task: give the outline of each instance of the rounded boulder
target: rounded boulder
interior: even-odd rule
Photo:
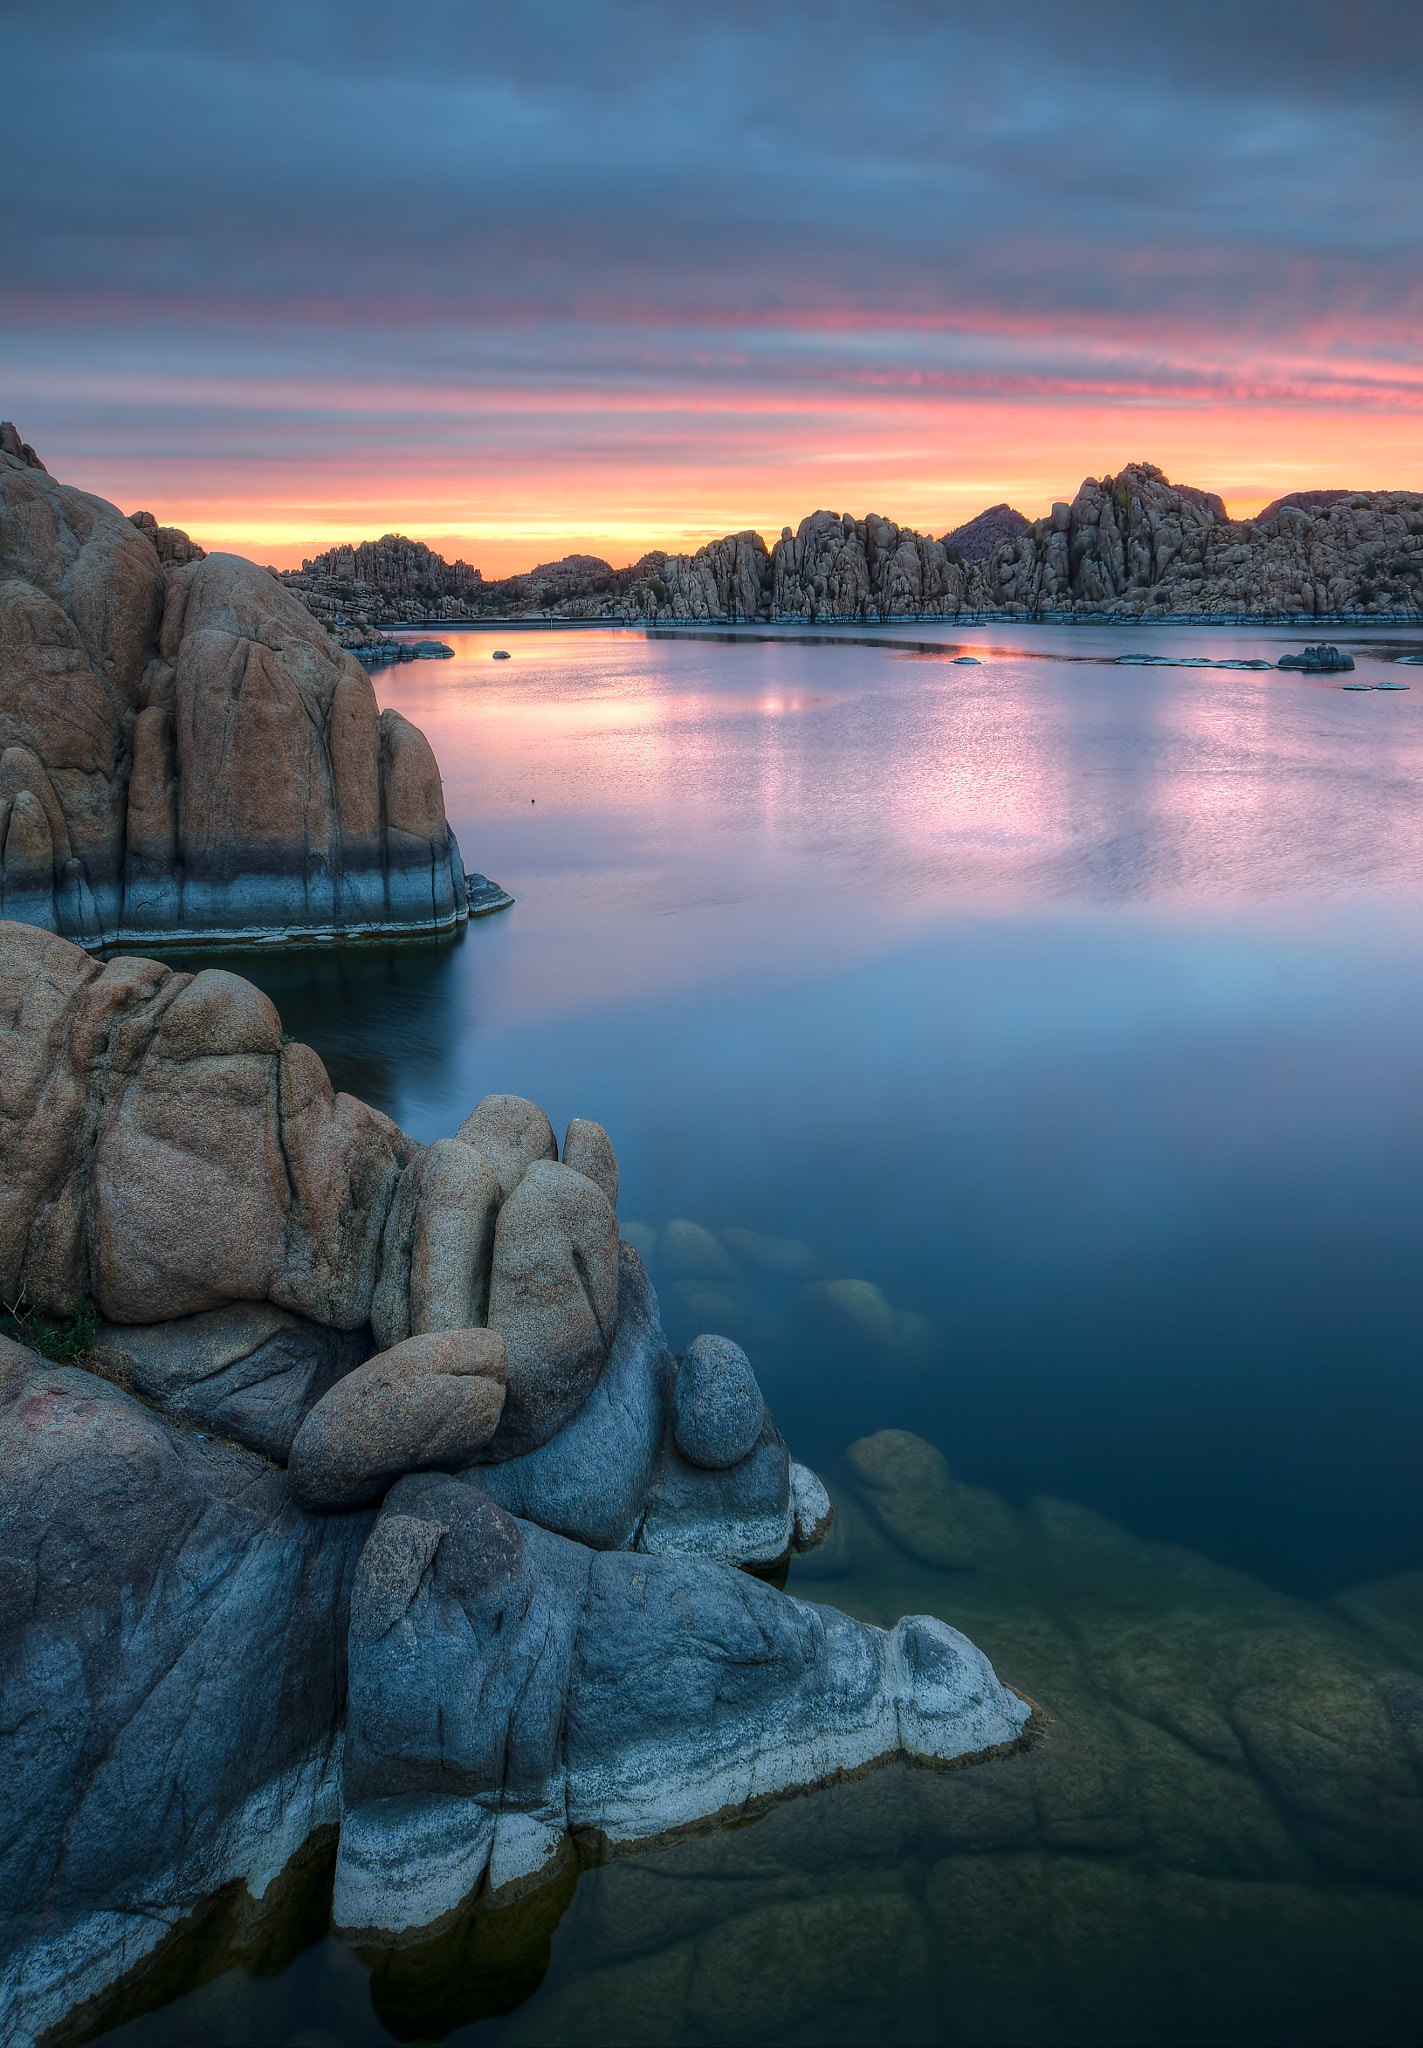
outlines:
[[[293,1441],[288,1467],[292,1494],[303,1507],[323,1511],[354,1507],[378,1497],[404,1474],[424,1470],[455,1470],[471,1461],[493,1434],[503,1410],[508,1369],[505,1345],[497,1333],[478,1328],[418,1335],[379,1354],[340,1380],[310,1411]]]
[[[677,1448],[689,1462],[716,1471],[734,1466],[749,1454],[760,1437],[765,1419],[765,1404],[749,1360],[740,1347],[725,1337],[702,1335],[680,1355],[673,1397],[674,1429]]]
[[[568,1124],[562,1152],[563,1163],[591,1180],[602,1189],[611,1207],[616,1211],[619,1188],[619,1172],[615,1151],[604,1127],[589,1119],[575,1118]]]
[[[584,1175],[549,1160],[531,1163],[498,1214],[491,1273],[488,1324],[504,1338],[509,1358],[508,1400],[491,1456],[512,1457],[548,1441],[582,1404],[597,1383],[613,1341],[618,1313],[618,1235],[616,1217],[603,1191]]]

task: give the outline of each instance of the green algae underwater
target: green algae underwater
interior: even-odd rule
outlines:
[[[956,1483],[941,1453],[909,1432],[887,1431],[853,1445],[831,1477],[838,1518],[826,1546],[790,1566],[789,1590],[885,1625],[906,1612],[932,1612],[968,1633],[1039,1710],[1021,1753],[947,1772],[897,1763],[653,1850],[603,1858],[596,1844],[575,1844],[551,1880],[494,1911],[483,1897],[439,1940],[399,1951],[348,1951],[325,1936],[335,1841],[315,1842],[259,1909],[229,1896],[173,1946],[160,1969],[90,2015],[77,2037],[129,2044],[287,2042],[740,2043],[1416,2042],[1423,2022],[1423,1851],[1418,1772],[1423,1763],[1423,1573],[1405,1574],[1316,1603],[1294,1599],[1182,1548],[1142,1542],[1085,1507],[1043,1498],[1019,1511],[988,1490]]]

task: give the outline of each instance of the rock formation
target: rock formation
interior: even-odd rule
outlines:
[[[1024,536],[998,545],[982,569],[988,603],[1013,614],[1312,617],[1345,614],[1408,616],[1423,609],[1423,495],[1405,492],[1362,494],[1341,498],[1316,514],[1284,502],[1258,521],[1230,521],[1218,496],[1171,483],[1151,464],[1138,464],[1114,476],[1085,480],[1071,504],[1059,503]]]
[[[1001,542],[1017,539],[1031,530],[1031,520],[1004,502],[987,509],[942,536],[942,543],[947,552],[966,563],[976,563],[987,559]]]
[[[113,941],[451,930],[471,913],[509,901],[479,877],[469,886],[445,813],[438,769],[425,738],[395,711],[379,712],[370,682],[271,573],[235,556],[209,555],[144,513],[130,521],[102,499],[55,482],[9,426],[0,433],[0,911],[96,947]]]
[[[103,965],[52,932],[0,923],[0,1299],[21,1334],[96,1311],[95,1348],[67,1367],[0,1339],[0,1465],[7,1826],[0,1848],[2,2038],[30,2042],[138,1964],[202,1900],[241,1880],[256,1897],[317,1828],[339,1828],[334,1916],[352,1937],[399,1942],[450,1923],[481,1885],[497,1896],[554,1868],[571,1836],[612,1846],[650,1839],[894,1757],[954,1760],[1016,1748],[1030,1712],[956,1630],[919,1616],[885,1631],[788,1597],[737,1567],[773,1568],[823,1538],[834,1517],[824,1487],[790,1456],[741,1349],[708,1335],[671,1358],[641,1259],[616,1236],[617,1157],[601,1126],[575,1118],[561,1151],[541,1110],[517,1097],[486,1097],[453,1137],[424,1147],[330,1084],[314,1052],[287,1041],[269,1001],[239,977],[124,957]]]
[[[710,542],[690,555],[652,552],[624,570],[582,555],[440,599],[437,611],[422,610],[384,586],[315,575],[316,562],[287,578],[318,616],[362,630],[408,618],[543,615],[587,619],[745,623],[783,621],[867,623],[900,619],[1085,615],[1224,618],[1411,617],[1423,610],[1423,495],[1413,492],[1298,491],[1273,502],[1255,520],[1232,521],[1216,494],[1169,482],[1160,470],[1145,462],[1082,484],[1074,500],[1031,522],[1007,504],[992,507],[937,540],[883,518],[816,511],[769,548],[749,530]],[[347,549],[319,559],[355,563],[360,552]]]

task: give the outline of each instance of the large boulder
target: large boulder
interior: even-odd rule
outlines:
[[[746,1353],[726,1338],[705,1335],[697,1338],[679,1357],[673,1395],[674,1433],[677,1448],[690,1463],[713,1471],[732,1467],[746,1457],[760,1438],[765,1418],[765,1404]]]
[[[906,1753],[948,1761],[1017,1745],[1030,1708],[1000,1685],[983,1655],[951,1627],[919,1616],[888,1632],[788,1598],[739,1570],[705,1560],[593,1551],[505,1514],[472,1484],[431,1475],[405,1479],[391,1492],[361,1562],[352,1607],[349,1715],[334,1918],[350,1934],[395,1937],[450,1921],[487,1872],[495,1894],[552,1862],[570,1829],[624,1842],[663,1835],[701,1819]]]
[[[375,1357],[340,1379],[308,1413],[291,1448],[290,1469],[293,1495],[305,1507],[325,1511],[360,1505],[379,1496],[402,1475],[419,1470],[456,1469],[468,1463],[492,1436],[503,1407],[508,1370],[504,1342],[494,1333],[480,1328],[414,1337]]]
[[[338,1819],[346,1621],[352,1576],[372,1518],[310,1518],[290,1503],[285,1475],[261,1458],[174,1424],[89,1372],[29,1361],[16,1370],[9,1346],[0,1360],[0,1594],[6,1811],[0,1846],[6,1961],[0,2007],[8,2038],[33,2039],[138,1962],[208,1897],[241,1879],[257,1896],[313,1831]]]
[[[404,1173],[384,1229],[371,1315],[376,1344],[385,1349],[421,1332],[462,1329],[483,1323],[487,1316],[495,1225],[504,1194],[498,1174],[482,1153],[459,1139],[439,1139],[429,1146]]]
[[[601,1374],[615,1335],[618,1286],[618,1236],[616,1218],[601,1188],[570,1168],[541,1158],[528,1166],[501,1209],[495,1235],[487,1322],[504,1337],[509,1357],[509,1394],[495,1443],[503,1454],[512,1455],[548,1441],[582,1405]]]
[[[535,1103],[513,1095],[492,1095],[484,1097],[457,1132],[457,1139],[480,1152],[494,1168],[506,1198],[512,1194],[530,1165],[540,1161],[557,1161],[557,1143],[548,1117]]]
[[[603,1126],[589,1119],[575,1118],[568,1125],[561,1154],[562,1162],[591,1180],[602,1189],[611,1207],[616,1211],[619,1191],[619,1172],[617,1158],[609,1136]]]
[[[89,1297],[112,1322],[149,1324],[243,1301],[268,1301],[337,1329],[357,1330],[369,1319],[388,1207],[412,1145],[386,1117],[332,1088],[312,1050],[285,1041],[275,1009],[254,986],[220,969],[181,975],[154,961],[124,956],[101,967],[72,944],[32,928],[0,923],[0,1295],[58,1315],[72,1314]]]
[[[511,1513],[598,1549],[633,1548],[649,1506],[664,1435],[671,1364],[654,1294],[641,1261],[630,1244],[619,1247],[619,1286],[616,1335],[606,1364],[592,1392],[559,1431],[539,1447],[489,1463],[493,1445],[478,1456],[472,1476],[489,1496]]]
[[[138,527],[106,501],[61,484],[24,456],[13,434],[0,441],[0,911],[92,944],[114,939],[291,931],[438,930],[454,928],[469,912],[463,867],[445,816],[439,773],[425,737],[395,711],[379,712],[369,678],[270,572],[238,557],[170,547],[161,558],[157,522]]]

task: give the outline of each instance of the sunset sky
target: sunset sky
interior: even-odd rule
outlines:
[[[771,537],[815,508],[882,513],[937,533],[1005,497],[1031,516],[1094,474],[1145,458],[1247,510],[1300,484],[1419,485],[1423,460],[1423,7],[1402,4],[946,5],[607,5],[184,4],[0,3],[5,109],[0,126],[0,405],[57,474],[223,546],[286,566],[329,542],[403,530],[498,575],[579,549],[619,561],[750,525]]]

